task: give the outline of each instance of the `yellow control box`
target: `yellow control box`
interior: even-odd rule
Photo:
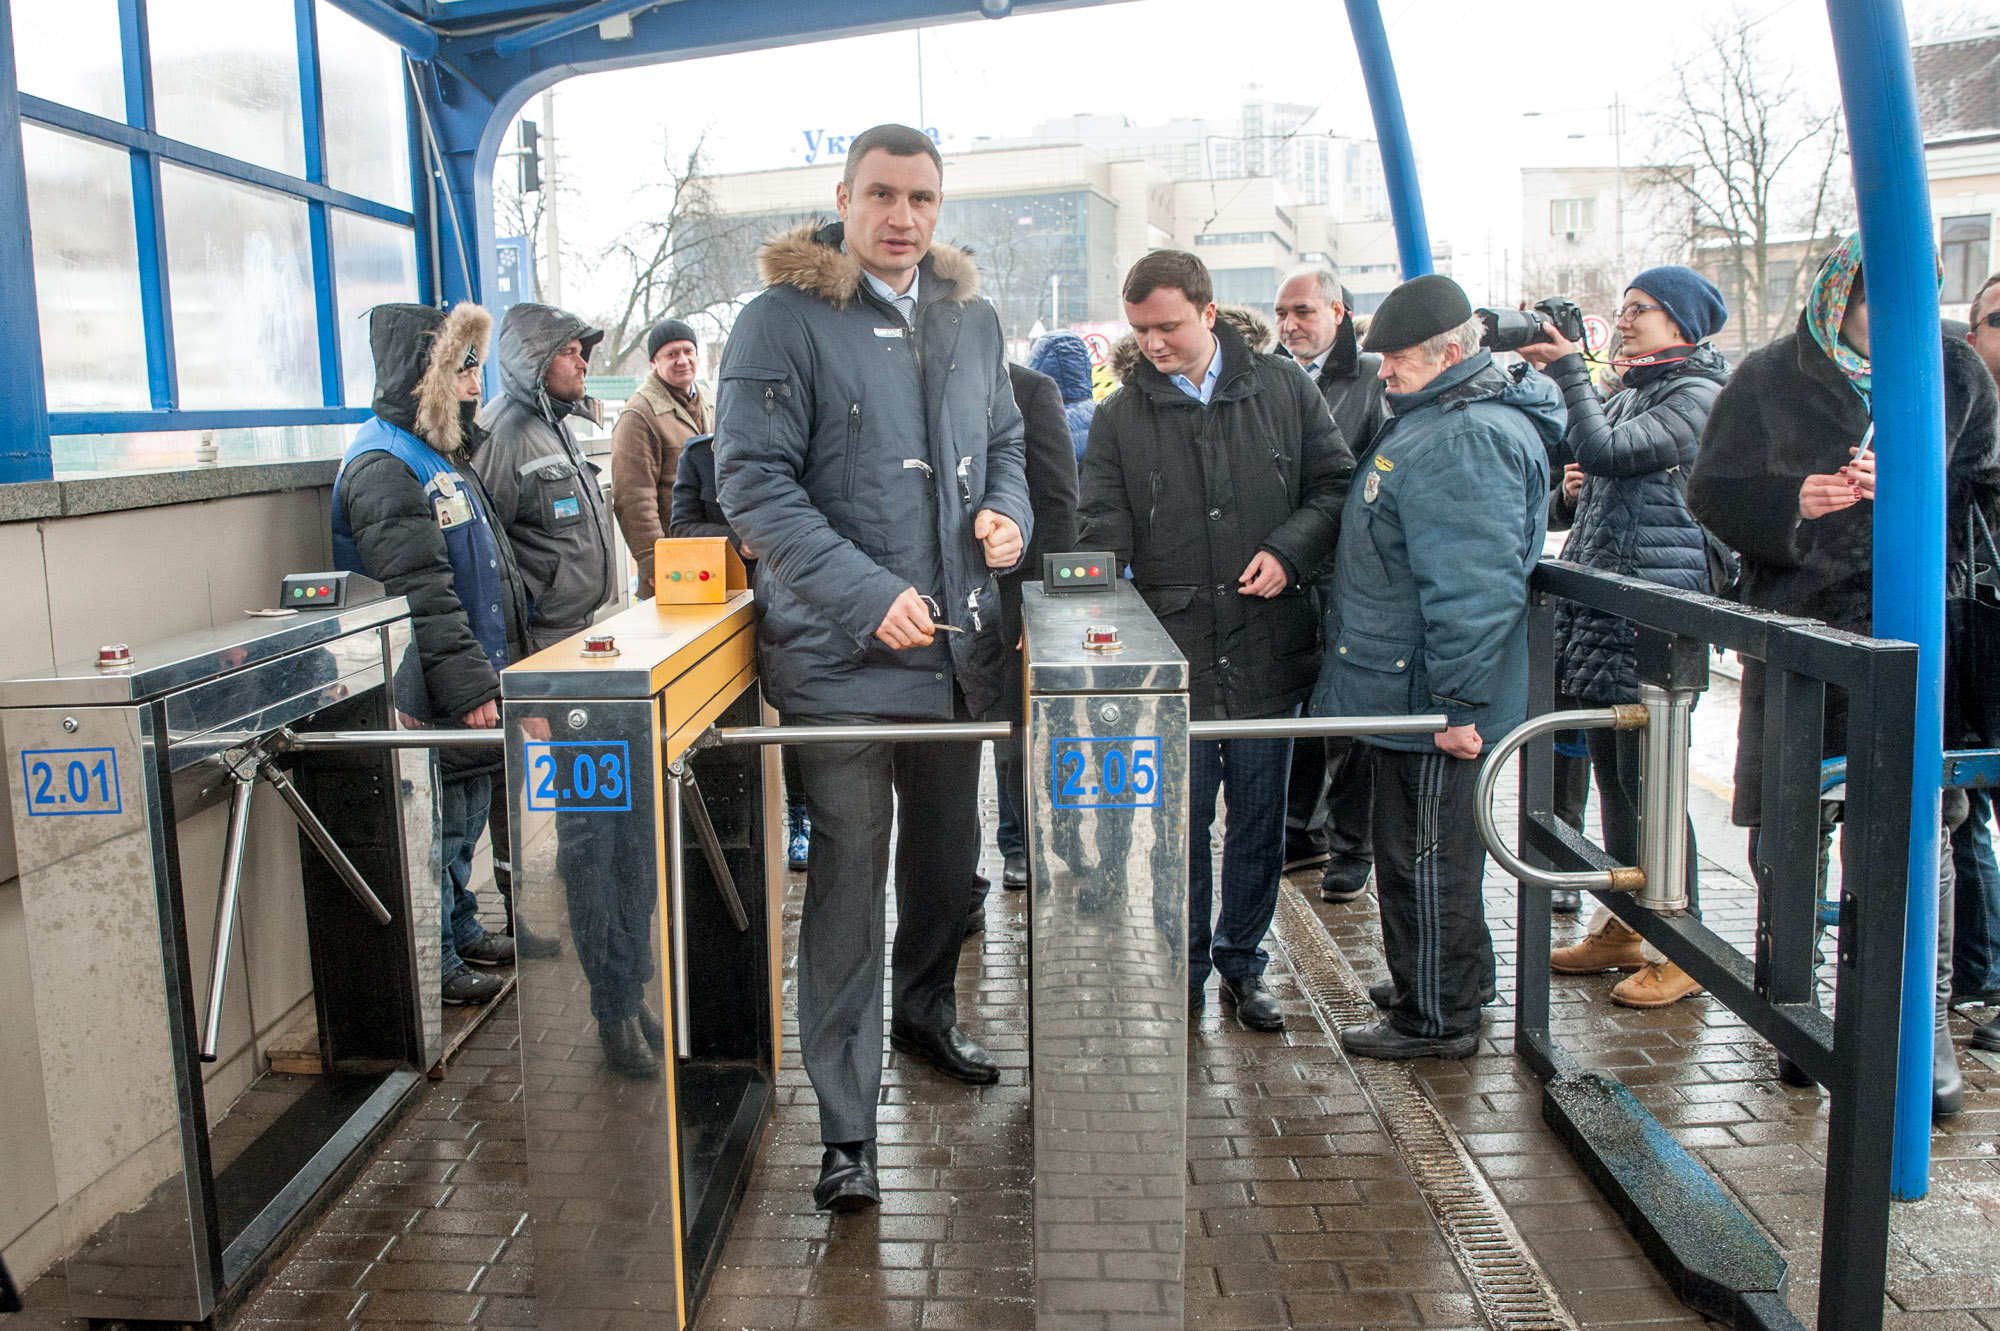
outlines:
[[[722,603],[731,592],[747,589],[747,574],[744,564],[728,540],[721,537],[664,538],[656,541],[654,573],[655,602],[659,605]]]

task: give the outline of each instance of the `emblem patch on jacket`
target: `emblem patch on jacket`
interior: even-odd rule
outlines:
[[[469,498],[459,487],[453,478],[446,474],[438,474],[426,488],[430,495],[435,518],[441,530],[450,530],[472,521],[474,516]]]
[[[1374,465],[1377,470],[1384,473],[1392,472],[1395,465],[1393,461],[1377,453],[1373,459]]]
[[[1363,490],[1364,502],[1372,504],[1377,500],[1380,488],[1380,475],[1371,471],[1365,479]]]

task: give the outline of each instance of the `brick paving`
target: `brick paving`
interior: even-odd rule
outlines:
[[[994,889],[985,934],[967,945],[960,967],[963,1023],[1003,1064],[999,1085],[969,1088],[890,1056],[882,1117],[883,1207],[840,1220],[811,1211],[808,1193],[818,1159],[816,1116],[789,1019],[777,1114],[698,1324],[703,1329],[782,1327],[1010,1328],[1031,1325],[1023,896]],[[1369,1104],[1275,948],[1270,978],[1289,1019],[1283,1037],[1245,1033],[1214,1002],[1190,1036],[1187,1320],[1190,1327],[1483,1326],[1469,1291]],[[510,1000],[475,1036],[335,1206],[246,1301],[237,1326],[532,1325],[532,1233],[525,1200],[517,1025]],[[1699,997],[1657,1013],[1632,1012],[1604,1002],[1612,976],[1557,982],[1555,1029],[1585,1061],[1614,1069],[1745,1206],[1793,1262],[1792,1306],[1811,1325],[1824,1133],[1823,1097],[1777,1083],[1773,1053],[1714,1001]],[[1539,1085],[1510,1055],[1514,885],[1493,875],[1486,890],[1501,966],[1501,994],[1474,1060],[1415,1065],[1582,1327],[1700,1326],[1678,1303],[1539,1118]],[[1929,1200],[1894,1210],[1889,1325],[2000,1331],[2000,1059],[1965,1049],[1968,1112],[1934,1137],[1935,1183]],[[1372,902],[1311,907],[1364,981],[1384,977]],[[1752,901],[1745,887],[1705,862],[1706,917],[1726,937],[1747,939]],[[8,1331],[83,1331],[64,1316],[60,1270],[36,1282]],[[787,911],[788,952],[796,933],[796,904]]]

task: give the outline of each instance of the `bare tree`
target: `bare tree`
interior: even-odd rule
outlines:
[[[950,227],[950,242],[971,251],[979,267],[982,291],[993,301],[1006,337],[1023,338],[1045,311],[1050,275],[1060,271],[1060,240],[1029,225],[1018,200],[1004,199],[960,201]],[[940,234],[948,228],[940,222]]]
[[[701,140],[683,158],[667,160],[666,179],[647,190],[660,202],[652,214],[623,233],[603,253],[599,263],[617,276],[607,281],[624,294],[603,323],[607,330],[605,365],[615,371],[642,346],[646,332],[658,319],[724,307],[732,313],[742,294],[753,286],[750,219],[722,215],[716,207]]]
[[[1678,164],[1651,170],[1649,181],[1674,195],[1693,264],[1708,271],[1728,297],[1741,351],[1774,337],[1796,311],[1818,258],[1835,242],[1851,214],[1840,106],[1811,99],[1798,88],[1792,71],[1771,61],[1755,22],[1740,12],[1708,31],[1708,50],[1676,71],[1677,86],[1672,106],[1655,119],[1663,132],[1653,160]]]

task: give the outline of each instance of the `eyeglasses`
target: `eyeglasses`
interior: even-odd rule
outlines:
[[[1642,314],[1649,311],[1659,311],[1664,312],[1665,307],[1658,304],[1641,303],[1636,301],[1627,303],[1616,312],[1616,320],[1621,321],[1634,321]]]
[[[1995,309],[1982,317],[1978,323],[1991,328],[2000,329],[2000,309]]]

